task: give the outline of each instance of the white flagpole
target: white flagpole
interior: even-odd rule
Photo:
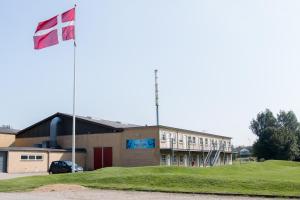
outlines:
[[[74,27],[74,58],[73,63],[74,61],[73,78],[73,119],[72,136],[72,173],[76,172],[75,171],[75,161],[76,163],[75,154],[75,142],[76,124],[75,108],[76,98],[76,38],[75,29],[76,29],[75,25],[76,19],[76,11],[75,9]],[[75,7],[76,9],[76,5],[75,3]]]

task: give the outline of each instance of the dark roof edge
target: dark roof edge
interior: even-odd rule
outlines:
[[[130,129],[147,128],[153,128],[157,127],[160,128],[169,129],[177,131],[189,132],[191,133],[200,134],[204,135],[217,137],[220,138],[232,139],[232,137],[225,136],[214,134],[202,132],[190,130],[186,129],[178,128],[167,126],[162,125],[156,126],[157,125],[153,125],[149,126],[143,126],[139,127],[123,128],[126,129]]]
[[[18,134],[18,130],[17,132],[1,132],[0,130],[0,134],[13,135],[17,135]]]
[[[56,149],[46,148],[30,147],[2,147],[1,146],[0,151],[30,151],[35,152],[33,151],[48,152],[71,152],[71,150],[67,149]],[[76,152],[80,153],[81,152],[86,152],[86,150],[84,149],[76,149]]]
[[[48,120],[57,116],[63,116],[71,118],[73,116],[68,114],[58,112],[42,120],[37,122],[30,126],[23,129],[16,133],[16,135],[17,135],[21,134],[30,129]],[[91,121],[80,118],[80,116],[77,116],[79,117],[75,119],[77,120],[86,121],[86,122],[94,124],[100,125],[104,127],[112,128],[113,129],[122,131],[124,129],[120,128],[116,128],[111,126],[106,125]]]

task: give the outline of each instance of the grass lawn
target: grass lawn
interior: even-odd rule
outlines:
[[[75,174],[64,174],[45,176],[26,177],[0,181],[0,192],[22,191],[32,189],[43,185],[59,183],[68,184],[77,184],[91,188],[137,190],[175,192],[200,193],[212,193],[253,195],[296,196],[300,196],[300,163],[285,161],[267,161],[262,163],[255,163],[207,168],[166,167],[159,166],[153,167],[143,167],[125,168],[117,167],[107,168],[95,171]]]

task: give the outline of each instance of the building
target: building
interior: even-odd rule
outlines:
[[[0,127],[0,148],[2,147],[6,147],[13,146],[15,141],[16,133],[17,135],[18,130],[12,129],[8,126],[4,126]],[[5,152],[0,151],[0,172],[5,171],[6,171],[6,164],[7,160],[6,159],[7,157]]]
[[[0,128],[0,147],[4,147],[13,146],[14,144],[16,135],[19,130],[13,129],[9,127],[11,126],[3,126],[1,127]]]
[[[99,120],[88,117],[76,116],[76,162],[81,165],[87,170],[92,170],[112,166],[123,166],[127,167],[134,166],[165,165],[192,166],[208,166],[230,164],[232,163],[231,145],[231,138],[223,136],[193,131],[164,126],[142,126],[105,120]],[[47,171],[51,162],[55,160],[71,160],[72,130],[72,115],[61,113],[56,113],[18,132],[14,142],[6,147],[0,148],[0,152],[5,156],[2,169],[9,173],[24,172],[38,172]]]

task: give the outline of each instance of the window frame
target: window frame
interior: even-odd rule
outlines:
[[[20,156],[20,160],[23,161],[42,161],[44,160],[44,156],[40,154],[21,154]]]
[[[183,137],[184,139],[183,134],[179,134],[178,138],[178,142],[181,143],[183,143]]]

